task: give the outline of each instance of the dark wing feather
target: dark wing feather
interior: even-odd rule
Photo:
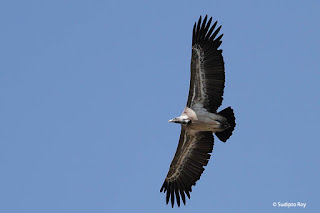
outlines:
[[[195,23],[193,30],[192,47],[191,70],[190,87],[187,107],[192,108],[195,104],[200,103],[210,112],[214,113],[222,103],[223,97],[225,79],[224,64],[222,54],[222,50],[217,50],[221,44],[221,39],[223,34],[216,38],[221,28],[221,26],[214,31],[214,29],[218,23],[216,22],[210,27],[212,21],[211,17],[207,23],[207,15],[201,23],[201,15],[198,23]]]
[[[192,185],[195,185],[197,180],[199,180],[201,175],[204,170],[204,166],[206,166],[210,157],[210,153],[212,152],[214,141],[213,137],[212,132],[207,132],[190,130],[186,127],[182,127],[180,138],[177,150],[173,159],[171,163],[169,171],[161,188],[160,192],[166,192],[166,203],[168,204],[171,196],[171,202],[172,208],[174,205],[174,200],[176,200],[178,206],[180,206],[180,196],[183,203],[186,204],[185,193],[190,200],[190,194]]]

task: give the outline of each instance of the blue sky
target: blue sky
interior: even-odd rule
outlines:
[[[8,213],[157,212],[319,212],[319,150],[320,68],[319,64],[320,34],[320,1],[201,1],[38,1],[1,1],[0,6],[0,101],[0,212]],[[199,16],[208,14],[218,21],[224,34],[222,46],[226,69],[226,86],[222,109],[231,105],[235,110],[237,125],[232,138],[225,144],[216,139],[212,157],[201,178],[197,183],[186,206],[172,209],[165,205],[165,195],[159,192],[178,144],[180,127],[166,121],[181,114],[186,102],[188,93],[192,27]],[[272,207],[272,202],[307,202],[306,209],[297,208]]]

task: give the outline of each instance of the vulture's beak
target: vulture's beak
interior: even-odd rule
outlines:
[[[172,119],[167,122],[170,123],[174,122],[174,119]]]

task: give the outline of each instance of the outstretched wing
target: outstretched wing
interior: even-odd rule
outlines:
[[[193,32],[192,45],[191,72],[189,95],[187,105],[191,109],[195,104],[200,103],[210,112],[214,113],[222,103],[225,79],[224,64],[222,54],[222,50],[218,50],[218,48],[222,43],[221,39],[223,34],[216,38],[215,38],[219,32],[221,26],[214,31],[214,29],[218,23],[216,22],[210,27],[212,20],[212,16],[207,23],[207,15],[201,23],[201,15],[198,22],[194,24]]]
[[[195,185],[196,181],[199,180],[201,175],[204,170],[204,166],[206,166],[210,157],[210,153],[212,152],[214,141],[212,132],[194,131],[182,126],[180,138],[177,150],[173,159],[171,163],[170,168],[163,184],[160,190],[160,192],[164,191],[164,194],[166,191],[166,203],[168,203],[171,196],[171,202],[172,208],[174,205],[174,201],[176,198],[177,205],[180,206],[180,196],[185,205],[185,193],[190,200],[190,194],[192,185]]]

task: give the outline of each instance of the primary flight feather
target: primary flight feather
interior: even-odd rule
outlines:
[[[171,163],[170,168],[160,191],[166,193],[166,204],[170,201],[173,208],[176,199],[177,206],[180,206],[180,198],[185,205],[186,201],[186,196],[190,199],[191,188],[201,176],[213,150],[214,141],[213,132],[221,141],[225,142],[231,136],[235,126],[235,118],[231,106],[219,112],[216,111],[222,103],[223,97],[225,78],[224,62],[222,55],[222,50],[218,49],[222,42],[221,39],[223,35],[217,36],[221,28],[221,26],[216,29],[217,21],[211,25],[212,17],[207,22],[207,16],[202,20],[201,15],[197,24],[196,22],[193,28],[192,45],[191,72],[189,94],[187,104],[181,116],[168,121],[181,124],[181,132],[178,146],[174,157]]]

